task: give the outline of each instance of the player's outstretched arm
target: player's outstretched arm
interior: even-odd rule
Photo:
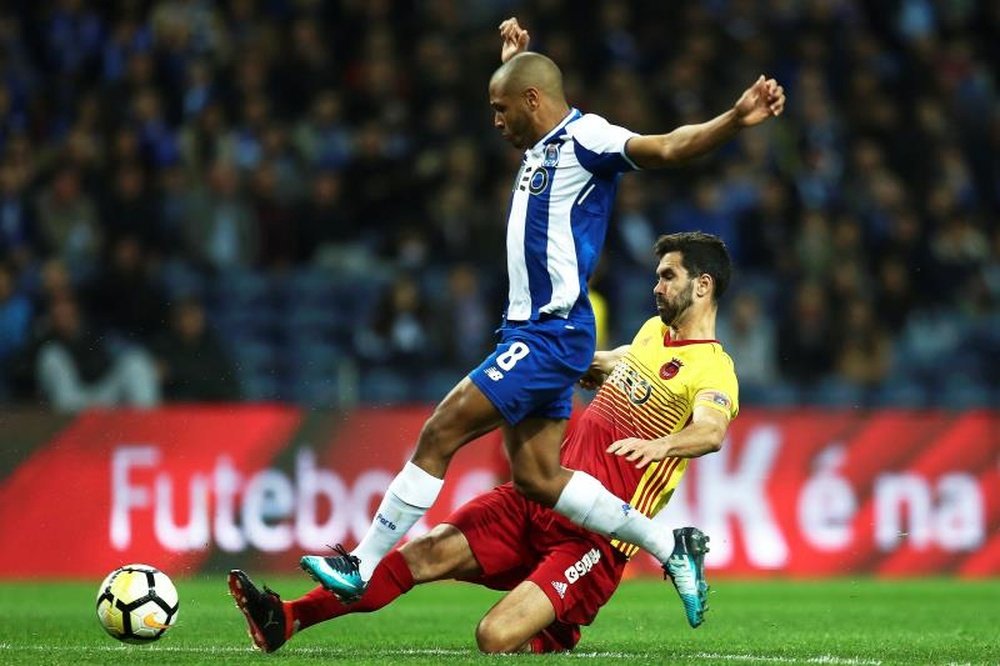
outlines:
[[[705,406],[696,406],[692,415],[692,422],[677,433],[653,440],[630,438],[616,441],[608,447],[607,452],[622,456],[635,463],[637,468],[643,468],[651,462],[663,460],[668,457],[693,458],[717,451],[721,448],[730,420],[724,413],[717,409]]]
[[[501,45],[501,62],[505,63],[515,55],[524,51],[527,49],[530,38],[529,32],[520,26],[516,17],[510,17],[502,22],[499,26],[499,30],[502,42]]]
[[[762,75],[740,97],[731,109],[709,121],[694,125],[684,125],[664,135],[644,135],[633,137],[626,143],[626,152],[630,159],[642,168],[658,168],[676,165],[708,153],[735,135],[740,129],[756,125],[783,112],[785,101],[784,89],[773,79],[767,79]]]
[[[596,351],[590,367],[579,380],[579,385],[586,390],[594,390],[600,386],[611,372],[620,359],[628,352],[630,345],[623,345],[613,350],[607,351]]]

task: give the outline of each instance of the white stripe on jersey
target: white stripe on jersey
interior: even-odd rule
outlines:
[[[580,295],[581,290],[578,261],[572,222],[572,209],[581,191],[592,178],[592,174],[581,168],[559,168],[550,186],[548,218],[547,267],[552,287],[552,296],[549,302],[539,307],[539,312],[563,317],[567,316]],[[576,162],[571,150],[572,142],[566,141],[561,160]]]
[[[506,242],[509,286],[508,303],[506,318],[510,320],[521,321],[530,319],[531,309],[530,291],[526,288],[522,289],[515,287],[529,284],[528,272],[524,254],[525,232],[529,194],[526,188],[522,190],[519,182],[515,183],[511,200]],[[523,165],[517,176],[517,181],[520,181],[525,169]]]

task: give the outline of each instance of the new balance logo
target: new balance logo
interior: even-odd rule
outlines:
[[[494,367],[488,367],[485,371],[488,377],[494,381],[503,380],[504,374]]]
[[[561,599],[564,598],[566,592],[568,587],[566,583],[559,581],[552,581],[551,584]]]
[[[387,519],[379,512],[376,517],[379,523],[390,530],[395,531],[397,528],[395,524]]]

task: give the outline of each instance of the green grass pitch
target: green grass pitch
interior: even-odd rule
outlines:
[[[125,646],[108,637],[98,625],[94,609],[97,580],[90,582],[0,582],[0,664],[307,664],[326,663],[377,664],[429,663],[434,664],[480,663],[499,660],[503,663],[696,664],[1000,664],[1000,580],[978,581],[927,580],[913,581],[840,580],[821,582],[787,581],[746,582],[716,579],[706,623],[696,631],[688,628],[672,587],[649,580],[627,582],[584,635],[576,651],[568,655],[484,657],[476,651],[472,632],[479,618],[496,600],[499,594],[464,584],[444,583],[420,587],[377,614],[348,616],[304,631],[273,656],[251,651],[242,618],[228,597],[224,575],[211,578],[175,579],[182,600],[178,624],[154,645]],[[301,577],[265,580],[288,597],[307,591],[309,582]]]

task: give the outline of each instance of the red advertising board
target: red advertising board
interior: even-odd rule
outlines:
[[[81,416],[0,480],[0,577],[97,576],[125,562],[145,561],[177,574],[236,565],[291,572],[301,552],[322,552],[328,544],[357,542],[389,482],[408,457],[429,408],[372,409],[341,413],[310,413],[282,406],[198,407],[139,411],[96,411]],[[659,521],[665,528],[693,523],[712,538],[708,564],[716,574],[818,576],[857,574],[903,576],[952,573],[967,576],[1000,576],[1000,414],[992,411],[949,412],[744,411],[733,425],[723,450],[695,461]],[[470,497],[494,485],[507,471],[496,434],[463,449],[455,458],[439,501],[411,534],[419,534]],[[643,555],[632,568],[637,572],[657,570]]]
[[[34,577],[47,575],[94,576],[128,562],[150,562],[170,572],[195,571],[210,553],[213,533],[225,533],[229,525],[218,523],[218,517],[233,501],[232,477],[263,469],[285,445],[299,421],[298,411],[287,407],[172,407],[155,411],[94,411],[83,415],[15,470],[0,487],[0,575],[7,577]],[[209,504],[215,507],[216,522],[209,517]]]

